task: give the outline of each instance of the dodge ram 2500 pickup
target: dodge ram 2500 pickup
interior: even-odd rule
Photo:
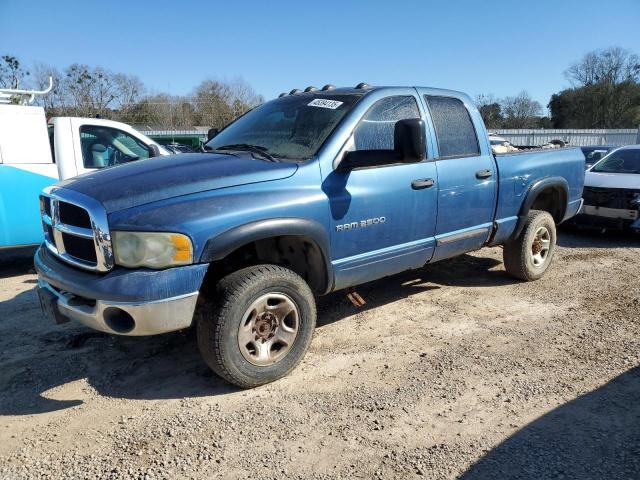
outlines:
[[[415,87],[371,87],[361,84],[356,87],[297,90],[261,105],[235,121],[209,140],[203,152],[131,163],[61,182],[41,195],[42,221],[46,239],[35,255],[41,304],[48,317],[60,323],[73,319],[95,329],[119,335],[151,335],[196,326],[198,346],[205,361],[221,377],[244,388],[279,379],[297,365],[309,347],[316,321],[315,297],[472,251],[487,245],[504,245],[505,268],[510,275],[526,281],[540,279],[553,261],[557,224],[575,215],[580,208],[584,174],[584,157],[579,149],[542,150],[493,156],[482,119],[467,95],[453,91]]]

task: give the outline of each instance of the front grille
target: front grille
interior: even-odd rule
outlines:
[[[50,218],[51,214],[51,199],[48,197],[42,196],[40,197],[41,201],[41,208]]]
[[[97,264],[97,260],[95,248],[93,240],[75,236],[67,233],[62,233],[62,237],[64,244],[65,252],[77,259],[88,262],[92,264]]]
[[[59,204],[59,214],[61,223],[84,228],[91,229],[91,221],[88,212],[84,209],[73,204],[61,201]]]
[[[45,244],[50,251],[61,259],[73,265],[87,270],[100,271],[109,271],[113,266],[113,257],[110,237],[104,208],[95,200],[85,195],[70,190],[54,187],[48,187],[44,192],[40,200],[43,227],[45,236]]]
[[[639,207],[634,201],[640,197],[640,189],[625,189],[613,188],[591,187],[585,186],[583,192],[584,205],[586,205],[618,209],[624,209],[633,210]]]

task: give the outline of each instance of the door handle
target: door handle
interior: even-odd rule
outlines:
[[[425,178],[423,179],[419,179],[412,181],[411,185],[414,190],[429,188],[433,186],[435,182],[432,178]]]
[[[479,179],[485,179],[490,177],[494,174],[493,173],[490,169],[483,169],[485,170],[480,170],[475,173],[476,178]]]

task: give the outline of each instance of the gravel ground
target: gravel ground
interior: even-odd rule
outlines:
[[[46,323],[40,314],[29,256],[0,256],[0,478],[368,478],[488,478],[561,479],[640,478],[640,237],[628,235],[596,235],[561,231],[554,267],[541,282],[519,283],[506,276],[501,261],[501,248],[488,249],[362,286],[356,290],[368,303],[358,310],[339,293],[320,299],[318,327],[310,351],[300,367],[282,381],[248,391],[236,390],[212,375],[199,357],[191,331],[146,338],[120,338],[98,333],[73,323],[60,327]]]

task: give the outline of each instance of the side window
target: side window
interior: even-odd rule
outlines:
[[[102,168],[116,165],[140,159],[144,159],[148,158],[150,153],[147,146],[134,137],[124,132],[117,129],[107,127],[91,125],[83,125],[80,129],[80,138],[84,168]]]
[[[420,118],[420,113],[414,96],[396,96],[382,99],[375,103],[367,112],[354,131],[354,142],[356,150],[392,150],[394,147],[394,133],[395,123],[400,120],[414,118]]]
[[[436,135],[439,148],[439,157],[468,156],[476,156],[480,154],[479,146],[475,129],[468,111],[461,100],[452,97],[432,96],[425,96],[425,100],[429,108],[435,128]]]
[[[52,159],[53,163],[56,163],[55,152],[54,130],[54,125],[47,125],[48,131],[49,142],[50,146]]]

